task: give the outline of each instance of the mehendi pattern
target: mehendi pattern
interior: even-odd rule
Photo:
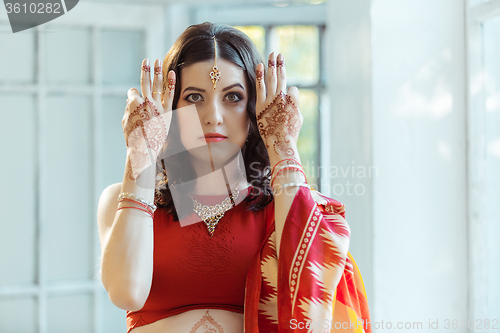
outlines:
[[[208,309],[205,314],[199,322],[191,329],[190,333],[223,333],[223,328],[210,316],[209,311]]]
[[[290,144],[290,140],[286,140],[286,134],[296,138],[300,130],[300,118],[299,111],[289,96],[281,92],[280,92],[264,111],[261,112],[257,117],[257,121],[260,133],[266,143],[268,149],[271,136],[276,138],[274,142],[272,142],[275,152],[279,155],[286,158],[291,158],[296,155],[294,150]]]
[[[261,88],[261,86],[263,79],[264,75],[264,71],[257,70],[256,73],[256,79],[259,85],[259,88]]]
[[[274,75],[274,69],[276,65],[276,61],[274,60],[268,60],[268,66],[271,70],[271,75]]]
[[[169,97],[171,97],[171,95],[173,92],[175,87],[176,79],[174,78],[170,78],[167,80],[168,84]]]
[[[282,61],[277,61],[277,72],[282,73],[283,73],[284,64],[285,66],[284,60]]]
[[[153,102],[146,98],[145,101],[139,105],[134,111],[130,113],[125,130],[126,136],[126,142],[127,146],[130,151],[130,166],[132,170],[132,179],[136,179],[140,172],[152,163],[147,147],[150,148],[154,159],[165,142],[168,131],[164,121]]]

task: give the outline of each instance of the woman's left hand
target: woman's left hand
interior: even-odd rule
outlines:
[[[293,86],[288,88],[288,92],[286,94],[286,76],[284,58],[280,53],[275,59],[274,52],[269,55],[267,73],[264,84],[264,66],[262,63],[257,66],[256,71],[257,76],[256,85],[257,96],[256,101],[256,116],[260,134],[267,148],[272,165],[284,159],[294,159],[300,163],[300,160],[297,148],[297,141],[303,121],[303,117],[298,108],[299,104],[298,91],[297,87]]]

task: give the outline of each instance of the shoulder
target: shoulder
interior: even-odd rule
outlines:
[[[112,227],[115,215],[116,209],[118,205],[118,196],[121,190],[121,183],[117,183],[111,185],[104,189],[100,197],[98,205],[97,214],[97,218],[100,240],[103,245],[105,240],[109,235],[109,231]]]
[[[105,216],[112,210],[114,216],[114,211],[118,205],[118,197],[120,193],[121,189],[121,183],[115,183],[105,188],[101,194],[98,205],[98,220],[105,220]]]
[[[99,205],[104,204],[108,204],[114,201],[117,201],[118,196],[120,193],[122,184],[120,183],[115,183],[105,188],[101,194],[99,201]]]

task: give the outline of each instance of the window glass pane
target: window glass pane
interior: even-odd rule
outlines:
[[[263,59],[267,59],[267,56],[263,53],[265,53],[265,31],[264,27],[260,26],[235,26],[235,28],[240,30],[243,32],[253,41],[257,48],[262,58]]]
[[[498,240],[500,236],[500,124],[500,61],[500,17],[496,18],[486,21],[483,26],[484,53],[483,57],[485,74],[484,79],[485,99],[484,130],[483,136],[485,145],[484,152],[486,157],[484,166],[485,170],[481,170],[485,179],[485,214],[486,220],[482,221],[485,232],[484,239],[484,247],[488,250],[486,267],[488,267],[487,295],[486,293],[489,315],[497,315],[500,308],[500,286],[497,281],[500,274],[500,246]]]
[[[10,299],[0,299],[0,332],[11,333],[38,332],[37,325],[37,315],[36,300],[33,298],[14,298]]]
[[[140,31],[119,31],[103,30],[101,34],[100,56],[102,60],[102,82],[106,85],[129,85],[135,87],[140,90],[140,83],[141,63],[145,56],[145,39],[144,34]]]
[[[49,297],[48,302],[48,311],[47,316],[48,328],[48,332],[53,333],[88,333],[93,331],[92,300],[91,295],[86,294],[82,295],[75,295],[53,296]]]
[[[107,293],[105,290],[101,291],[102,295],[101,299],[103,300],[102,307],[103,328],[104,328],[103,332],[127,332],[126,321],[126,311],[121,309],[117,307],[111,302]]]
[[[67,29],[60,30],[56,33],[49,33],[41,34],[46,41],[47,79],[49,83],[59,83],[63,82],[84,84],[90,82],[91,75],[92,71],[90,67],[91,52],[90,43],[90,30],[86,29]]]
[[[48,96],[46,117],[42,117],[41,133],[44,133],[41,157],[41,190],[42,194],[41,203],[42,219],[46,226],[47,275],[49,280],[88,278],[93,278],[93,236],[92,232],[95,221],[95,213],[91,204],[92,192],[92,133],[90,123],[90,107],[91,99],[87,96]]]
[[[36,170],[35,135],[36,131],[34,99],[32,95],[0,94],[0,116],[4,125],[0,133],[0,154],[2,161],[0,165],[0,174],[2,175],[0,197],[1,224],[0,239],[0,285],[11,284],[33,283],[35,278],[36,256],[37,251],[35,249],[36,239],[35,200],[35,174]]]
[[[35,33],[19,33],[13,34],[10,26],[6,25],[0,25],[0,83],[8,83],[33,82],[35,77]]]
[[[304,118],[298,141],[298,148],[302,164],[306,173],[308,182],[314,189],[318,190],[319,178],[317,167],[318,163],[318,97],[315,91],[304,89],[299,89],[300,111]]]
[[[121,97],[111,96],[104,96],[102,102],[101,113],[98,115],[99,119],[98,123],[100,127],[98,137],[98,145],[100,155],[98,169],[99,178],[100,185],[97,193],[100,193],[108,186],[114,183],[121,182],[122,180],[125,167],[126,147],[121,123],[126,105],[126,96]]]
[[[301,85],[314,84],[319,81],[319,29],[315,26],[281,26],[273,29],[272,38],[272,48],[275,52],[282,53],[285,57],[287,80],[288,85]]]

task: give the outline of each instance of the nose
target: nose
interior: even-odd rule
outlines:
[[[208,105],[207,106],[205,111],[203,114],[204,119],[203,120],[204,124],[209,125],[219,125],[223,123],[222,106],[216,101],[214,101]]]

